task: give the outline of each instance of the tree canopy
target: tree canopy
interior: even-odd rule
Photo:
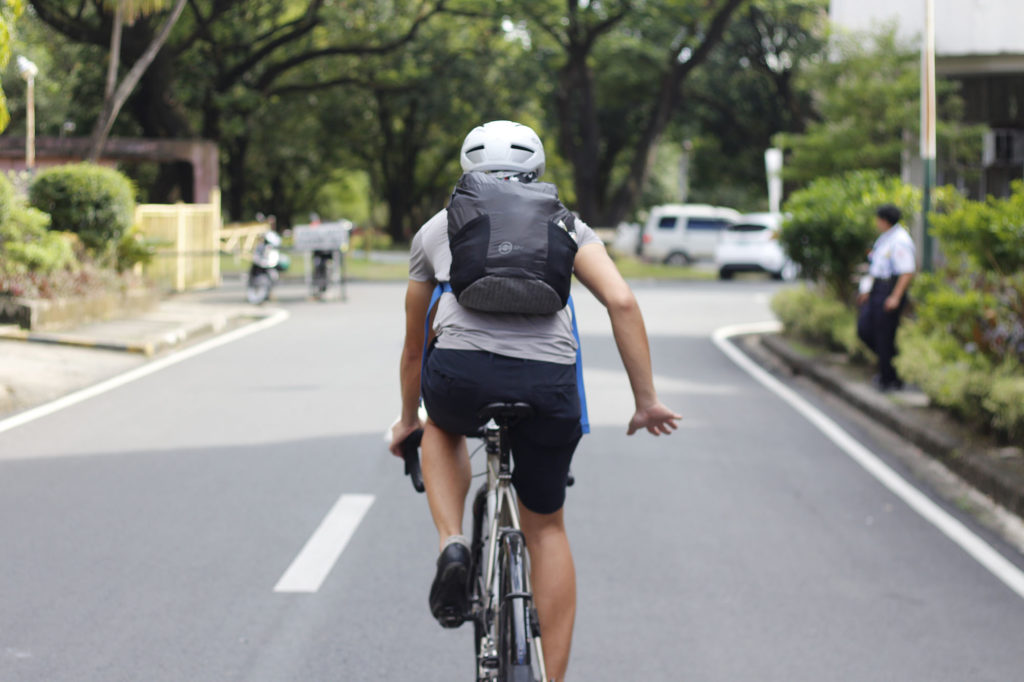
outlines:
[[[530,2],[467,0],[188,0],[111,125],[112,135],[179,139],[206,138],[219,144],[225,208],[231,219],[250,219],[258,212],[276,214],[282,226],[302,221],[314,210],[327,219],[358,186],[369,195],[360,212],[402,240],[443,204],[460,171],[457,151],[468,129],[488,119],[517,119],[533,126],[545,141],[549,175],[568,204],[595,226],[612,226],[654,203],[678,199],[678,166],[684,147],[692,149],[691,198],[753,210],[764,206],[763,150],[782,132],[796,181],[861,166],[892,170],[899,162],[902,128],[913,125],[915,77],[906,53],[895,49],[889,62],[864,49],[841,67],[828,59],[827,0],[534,0]],[[173,16],[174,0],[130,2],[145,10],[122,24],[118,56],[110,43],[118,9],[126,0],[31,0],[13,35],[16,45],[42,67],[37,89],[39,135],[86,134],[102,121],[110,99],[110,72],[123,82]],[[190,168],[182,163],[129,167],[146,201],[191,200]],[[16,133],[22,106],[17,78],[10,86]],[[830,140],[841,148],[835,156],[823,152]]]

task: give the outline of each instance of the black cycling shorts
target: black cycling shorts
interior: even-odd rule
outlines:
[[[554,513],[563,507],[571,459],[582,434],[579,396],[577,391],[575,366],[539,361],[517,359],[482,351],[439,349],[431,349],[420,386],[430,420],[446,432],[471,436],[478,435],[483,423],[477,416],[482,407],[494,402],[527,402],[534,408],[535,415],[519,422],[509,430],[514,464],[512,482],[523,505],[532,512],[543,514]]]

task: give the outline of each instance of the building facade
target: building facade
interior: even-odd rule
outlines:
[[[959,81],[965,106],[964,121],[986,126],[978,187],[971,187],[972,194],[1007,195],[1012,180],[1024,178],[1024,0],[934,0],[935,12],[936,71],[939,76]],[[831,0],[830,12],[833,23],[842,28],[857,31],[877,29],[895,23],[900,36],[908,41],[920,41],[925,21],[925,0]]]

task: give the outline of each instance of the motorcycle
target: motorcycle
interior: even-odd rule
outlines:
[[[247,282],[246,297],[249,303],[256,305],[264,303],[269,297],[274,286],[279,278],[279,272],[287,270],[289,263],[287,257],[280,252],[281,238],[274,232],[268,232],[254,250],[252,256],[252,261]]]

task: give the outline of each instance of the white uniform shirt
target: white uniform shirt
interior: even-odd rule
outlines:
[[[892,277],[915,272],[916,266],[915,246],[909,233],[902,225],[896,224],[878,237],[869,255],[870,265],[868,274],[875,279],[888,279]]]

